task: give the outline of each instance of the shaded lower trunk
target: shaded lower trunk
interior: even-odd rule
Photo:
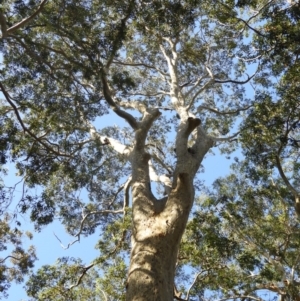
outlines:
[[[187,174],[180,174],[175,186],[172,190],[169,196],[163,211],[157,215],[153,210],[151,215],[142,210],[143,207],[138,207],[139,202],[143,200],[143,204],[146,204],[145,195],[141,196],[134,188],[132,194],[137,196],[133,208],[133,220],[132,243],[131,259],[128,273],[126,301],[172,301],[174,294],[174,278],[178,252],[181,239],[185,229],[194,198],[194,191],[191,177]]]
[[[131,301],[135,300],[142,301],[172,301],[174,292],[174,283],[175,269],[179,244],[179,241],[174,241],[169,237],[158,236],[139,242],[133,238],[133,245],[127,285],[127,289],[126,300]]]

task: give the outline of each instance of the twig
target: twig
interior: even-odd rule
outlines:
[[[80,242],[80,236],[82,232],[83,228],[83,226],[86,220],[90,215],[103,214],[110,214],[108,213],[115,214],[119,214],[124,212],[124,210],[122,208],[121,210],[117,210],[115,211],[111,210],[107,210],[93,211],[86,214],[82,219],[80,224],[80,228],[79,231],[73,236],[77,237],[76,239],[69,243],[68,244],[67,246],[64,246],[61,241],[58,237],[53,231],[53,233],[57,239],[58,239],[61,244],[62,248],[66,250],[67,249],[71,246],[77,242]]]

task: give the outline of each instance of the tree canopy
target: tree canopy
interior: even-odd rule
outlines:
[[[0,184],[0,250],[4,252],[0,259],[0,294],[6,297],[11,281],[21,282],[26,277],[25,291],[31,300],[269,300],[270,293],[279,300],[300,300],[300,242],[299,238],[300,192],[299,184],[300,108],[299,60],[300,10],[299,1],[163,0],[152,1],[86,0],[0,1],[1,52],[0,87],[2,94],[0,104],[0,171],[3,180]],[[57,262],[34,269],[36,256],[34,247],[22,248],[22,238],[25,233],[30,240],[33,234],[23,231],[19,218],[23,215],[29,216],[37,232],[57,219],[74,238],[68,248],[85,236],[99,234],[95,241],[99,256],[88,264],[80,258],[59,258]],[[228,157],[235,152],[231,170],[207,188],[199,178],[206,178],[202,163],[206,155],[217,149],[218,154]],[[21,180],[23,195],[12,203],[13,191],[5,185],[6,164],[14,165]]]

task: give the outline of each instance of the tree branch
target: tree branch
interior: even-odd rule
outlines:
[[[185,94],[184,92],[184,97],[186,98],[196,89],[203,79],[207,78],[207,76],[202,76],[195,81],[197,82],[194,82],[193,87],[191,87]],[[182,86],[181,87],[182,89]]]
[[[122,155],[128,156],[129,155],[131,151],[131,147],[128,146],[121,143],[117,140],[106,136],[101,136],[97,131],[94,125],[89,122],[82,117],[81,116],[81,121],[85,123],[89,128],[89,132],[92,139],[99,139],[103,146],[104,145],[109,145],[118,153]]]
[[[113,63],[117,65],[119,64],[120,65],[136,67],[140,67],[139,66],[147,68],[156,70],[157,72],[163,76],[163,77],[168,76],[168,74],[162,71],[156,67],[145,63],[136,63],[122,62],[118,60],[114,60]]]
[[[27,133],[38,142],[42,145],[48,150],[58,156],[71,157],[73,157],[71,155],[57,151],[52,148],[39,137],[38,137],[27,128],[23,122],[21,117],[16,106],[12,101],[10,96],[6,90],[5,89],[1,82],[0,83],[0,88],[4,96],[7,101],[11,106],[23,130]]]
[[[189,288],[187,292],[186,299],[188,301],[189,299],[190,292],[193,287],[195,284],[198,278],[202,273],[203,272],[199,272],[195,277],[193,282]]]
[[[0,20],[2,35],[3,38],[5,38],[10,35],[14,33],[15,31],[24,26],[28,23],[35,17],[39,14],[48,0],[43,0],[40,4],[35,12],[30,16],[26,18],[14,25],[7,29],[6,20],[6,19],[1,9],[0,12]]]
[[[238,136],[240,133],[240,131],[238,131],[238,132],[228,137],[225,137],[221,138],[209,136],[212,140],[217,141],[223,141],[221,142],[226,141],[230,141],[234,138]]]
[[[263,34],[256,29],[249,25],[249,23],[248,23],[249,21],[246,21],[240,18],[236,18],[236,19],[246,25],[246,27],[247,27],[253,31],[258,35],[264,37],[265,37],[267,36]]]
[[[276,154],[275,158],[276,162],[276,166],[282,179],[286,185],[295,197],[297,197],[299,196],[299,192],[293,187],[287,178],[284,172],[281,164],[280,159],[278,154]]]
[[[90,266],[84,267],[82,268],[83,270],[82,274],[81,274],[76,283],[76,284],[71,285],[68,289],[69,290],[73,289],[73,288],[78,286],[81,282],[83,278],[89,269],[90,269],[95,266],[94,262],[93,264],[88,265]]]
[[[129,193],[132,182],[132,177],[130,176],[124,185],[124,196],[123,211],[125,215],[126,209],[127,207],[128,209],[129,203]]]
[[[68,244],[67,246],[64,246],[61,241],[55,233],[53,232],[54,235],[58,240],[61,244],[61,247],[66,250],[67,249],[71,246],[77,242],[80,242],[80,238],[83,228],[83,226],[87,218],[92,215],[101,214],[119,214],[124,212],[123,208],[119,210],[105,210],[93,211],[86,214],[85,214],[80,223],[80,227],[79,231],[73,236],[77,237],[76,239],[69,243]]]
[[[232,296],[224,298],[217,300],[218,301],[222,301],[236,299],[245,298],[246,300],[246,298],[251,300],[260,301],[264,301],[260,298],[257,298],[250,295],[239,295],[235,296]]]
[[[214,79],[214,82],[217,83],[228,83],[243,84],[247,83],[256,75],[256,71],[252,76],[247,75],[248,79],[247,79],[244,81],[240,81],[228,79],[229,80],[222,80]]]
[[[9,255],[4,258],[5,259],[0,260],[0,264],[4,263],[7,259],[11,258],[18,261],[22,260],[25,256],[26,258],[26,255],[24,255],[19,258],[16,257],[11,255]]]
[[[113,111],[120,117],[126,120],[133,129],[136,130],[138,129],[138,125],[136,119],[130,114],[120,109],[113,99],[113,98],[105,75],[103,71],[101,77],[103,88],[103,92],[105,99]]]
[[[171,101],[175,108],[179,107],[184,105],[184,101],[179,88],[177,74],[177,59],[178,61],[177,53],[175,47],[176,43],[174,43],[168,38],[164,38],[164,40],[166,40],[170,46],[173,58],[170,57],[167,53],[165,49],[161,43],[160,47],[161,51],[163,54],[167,62],[169,70],[170,78],[171,78],[170,87],[170,93]]]
[[[239,108],[235,110],[227,111],[219,111],[219,110],[208,106],[202,105],[200,105],[197,109],[199,113],[202,110],[207,110],[216,114],[221,115],[234,115],[242,111],[245,111],[252,107],[254,105],[250,105],[243,108]]]
[[[163,183],[165,188],[165,193],[168,195],[170,193],[172,186],[172,182],[168,176],[164,175],[157,175],[157,174],[153,167],[151,160],[150,159],[148,163],[149,165],[149,172],[150,180],[154,182],[158,182]]]
[[[191,99],[190,103],[187,108],[188,108],[189,110],[195,101],[198,95],[204,91],[208,88],[215,82],[214,79],[211,79],[209,80],[196,92],[192,98],[192,101]],[[191,90],[195,90],[194,89],[196,86],[191,89]],[[188,93],[189,94],[190,90]]]
[[[6,19],[3,13],[2,9],[0,9],[0,23],[2,35],[2,38],[5,38],[7,35],[7,28]]]
[[[132,100],[134,101],[126,102],[121,101],[119,104],[121,106],[125,108],[129,108],[138,110],[140,113],[144,113],[146,111],[147,107],[142,102],[136,101]]]
[[[120,24],[118,33],[115,40],[113,41],[112,46],[112,50],[107,62],[105,66],[106,69],[108,69],[113,61],[114,58],[118,50],[121,48],[122,44],[121,42],[125,39],[126,33],[127,27],[126,29],[127,24],[126,24],[131,15],[133,10],[135,6],[135,2],[134,0],[130,0],[128,4],[128,8],[126,12],[126,15],[121,20],[121,24]]]

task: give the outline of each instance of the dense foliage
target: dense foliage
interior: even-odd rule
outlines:
[[[181,95],[190,117],[202,121],[196,124],[225,157],[236,151],[231,171],[206,188],[199,179],[199,170],[194,180],[196,197],[177,257],[174,300],[269,300],[270,296],[283,300],[300,300],[300,243],[299,239],[300,193],[299,185],[300,109],[299,57],[300,51],[300,1],[266,1],[196,0],[174,1],[47,0],[41,1],[0,1],[1,53],[0,87],[3,94],[0,104],[0,171],[3,180],[0,184],[0,250],[6,255],[0,257],[0,293],[6,296],[11,281],[21,282],[29,274],[25,287],[30,300],[125,300],[126,284],[132,234],[132,164],[126,155],[135,141],[135,129],[156,109],[161,114],[148,130],[145,148],[150,157],[149,170],[153,193],[164,204],[180,153],[175,144],[180,127],[181,107],[172,100],[175,94]],[[67,232],[74,236],[74,243],[82,237],[96,233],[102,236],[96,244],[99,255],[92,263],[83,263],[81,259],[63,257],[38,269],[32,269],[36,259],[34,247],[23,250],[21,225],[18,218],[23,215],[29,216],[38,232],[56,219],[64,225]],[[4,184],[7,164],[15,165],[23,186],[21,198],[12,203],[13,191]],[[188,153],[193,157],[198,150],[194,143],[196,134],[194,130],[187,141]]]

